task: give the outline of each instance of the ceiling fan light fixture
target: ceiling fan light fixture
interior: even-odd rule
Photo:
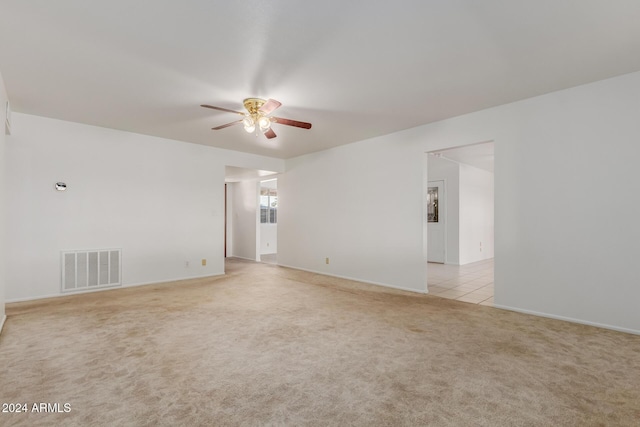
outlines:
[[[251,133],[255,131],[255,124],[254,120],[250,116],[246,116],[242,121],[244,126],[244,128],[247,133]]]
[[[237,111],[226,108],[203,104],[200,106],[206,108],[241,115],[241,119],[212,128],[212,130],[220,130],[238,124],[242,124],[245,131],[249,133],[254,133],[258,136],[256,129],[259,129],[268,140],[277,137],[271,125],[273,123],[280,125],[291,126],[304,129],[310,129],[313,124],[284,118],[268,116],[282,105],[279,101],[272,99],[265,100],[257,98],[248,98],[243,101],[246,112]]]
[[[263,132],[267,131],[270,127],[271,123],[271,121],[268,117],[262,116],[261,116],[258,121],[258,124],[262,132]]]

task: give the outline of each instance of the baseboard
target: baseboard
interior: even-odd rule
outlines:
[[[640,335],[640,330],[629,329],[611,325],[594,322],[562,316],[556,315],[513,307],[494,304],[493,307],[506,310],[548,318],[564,321],[607,329],[636,335]]]
[[[226,257],[229,258],[233,258],[245,260],[255,262],[261,262],[254,259],[238,256],[233,255],[231,256]]]
[[[371,281],[342,275],[332,274],[325,272],[308,269],[282,264],[278,264],[279,266],[312,273],[354,281],[373,285],[405,291],[421,294],[426,294],[429,292],[419,290],[392,285],[384,283]]]
[[[140,286],[153,285],[175,282],[179,281],[199,279],[224,275],[224,271],[223,273],[208,274],[204,275],[190,276],[186,277],[160,281],[143,282],[123,285],[116,287],[107,287],[96,289],[91,289],[74,292],[62,293],[21,298],[11,299],[4,301],[7,303],[13,303],[22,302],[61,297],[90,293],[114,290]]]
[[[200,275],[190,276],[185,277],[160,281],[143,282],[125,285],[123,288],[127,287],[131,287],[151,285],[161,284],[174,282],[188,280],[192,280],[212,277],[216,277],[221,276],[225,274],[224,272],[216,272],[218,273]]]
[[[5,322],[7,318],[7,317],[5,314],[0,320],[0,335],[2,332],[2,330]]]

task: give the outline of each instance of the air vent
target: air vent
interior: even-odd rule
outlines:
[[[61,287],[63,292],[71,292],[97,288],[121,286],[121,249],[100,249],[102,250],[82,251],[70,251],[62,252],[61,257],[62,283]]]

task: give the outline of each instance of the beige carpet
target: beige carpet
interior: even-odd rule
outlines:
[[[0,413],[0,425],[116,426],[276,425],[437,426],[640,426],[640,337],[428,296],[423,296],[257,263],[229,260],[226,277],[125,289],[8,305],[8,320],[0,340],[0,402],[32,403],[70,403],[70,413]]]

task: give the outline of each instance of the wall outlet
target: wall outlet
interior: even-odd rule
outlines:
[[[269,243],[267,242],[266,246],[269,247]]]
[[[326,257],[325,262],[327,264],[329,264],[330,263],[329,258],[330,257]]]
[[[480,242],[480,252],[482,252],[482,242]]]
[[[185,268],[188,268],[189,266],[189,261],[185,261]]]
[[[202,259],[201,264],[203,265],[201,266],[205,266],[207,265],[207,261],[206,259]]]

